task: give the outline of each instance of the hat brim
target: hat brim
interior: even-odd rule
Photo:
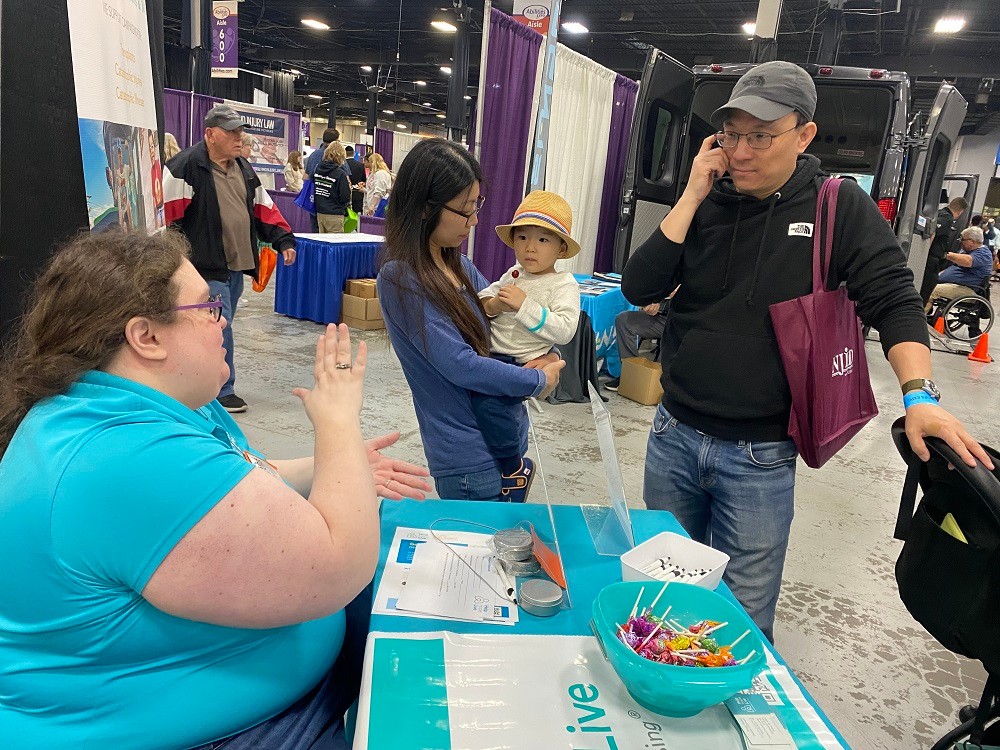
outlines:
[[[514,248],[511,236],[511,230],[516,227],[521,226],[535,226],[549,231],[559,236],[567,245],[567,253],[560,259],[568,259],[578,255],[581,249],[579,244],[572,238],[568,235],[554,229],[552,225],[538,219],[530,218],[526,218],[518,222],[506,225],[500,225],[496,227],[496,231],[500,239],[509,247]]]
[[[713,112],[711,119],[712,125],[719,128],[723,125],[729,110],[741,110],[760,120],[769,122],[780,119],[796,111],[794,107],[776,103],[758,96],[744,95],[731,100]]]
[[[234,121],[230,121],[223,123],[216,126],[228,131],[232,131],[239,128],[244,127],[245,123],[241,120]]]

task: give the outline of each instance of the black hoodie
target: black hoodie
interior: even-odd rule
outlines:
[[[720,439],[769,441],[786,439],[791,398],[769,313],[769,305],[812,292],[812,230],[822,172],[817,158],[802,154],[792,177],[778,192],[763,201],[737,192],[728,176],[719,180],[698,208],[683,245],[668,240],[659,228],[634,253],[623,272],[622,291],[632,304],[644,305],[664,299],[679,283],[661,342],[665,409],[679,421]],[[884,351],[903,341],[930,344],[921,302],[895,235],[871,199],[856,182],[844,180],[838,198],[829,289],[845,282],[863,323],[878,330]]]

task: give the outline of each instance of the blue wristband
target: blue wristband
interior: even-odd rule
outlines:
[[[536,326],[526,329],[530,332],[536,332],[542,328],[546,321],[547,317],[547,308],[543,307],[540,322]]]
[[[915,390],[904,395],[903,400],[904,408],[907,409],[916,404],[932,404],[937,405],[938,401],[925,391],[921,390]]]

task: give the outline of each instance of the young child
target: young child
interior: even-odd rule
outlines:
[[[491,356],[506,362],[529,366],[549,353],[554,345],[567,344],[576,333],[580,315],[580,288],[571,273],[555,271],[557,259],[571,258],[579,253],[581,246],[571,237],[572,211],[565,199],[554,193],[539,190],[528,194],[517,209],[512,223],[496,227],[500,239],[514,250],[517,263],[496,282],[481,291],[479,295],[491,322]],[[478,426],[491,453],[501,467],[502,497],[511,502],[524,502],[534,474],[532,460],[522,457],[519,449],[520,437],[509,407],[522,399],[472,393],[472,404]]]

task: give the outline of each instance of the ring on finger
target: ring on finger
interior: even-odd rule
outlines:
[[[350,363],[337,363],[334,368],[341,370],[350,369],[351,367]]]

